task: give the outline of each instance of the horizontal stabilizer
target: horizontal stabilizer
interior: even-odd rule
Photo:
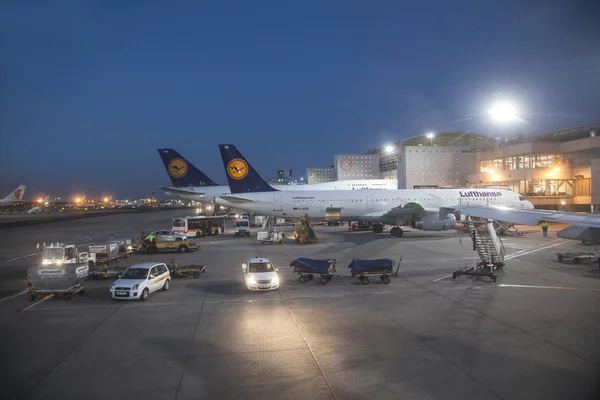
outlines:
[[[231,203],[251,203],[254,201],[252,200],[238,197],[234,196],[217,196],[220,198]]]
[[[187,195],[203,195],[206,193],[196,191],[181,189],[183,188],[177,188],[161,186],[157,187],[166,191],[174,194]]]
[[[580,227],[576,226],[572,226],[562,230],[557,233],[557,236],[562,238],[578,240],[595,243],[600,242],[600,228]]]

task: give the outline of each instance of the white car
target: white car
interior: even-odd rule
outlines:
[[[146,301],[151,293],[161,289],[165,291],[169,290],[171,275],[165,263],[143,263],[131,266],[111,285],[110,292],[111,297],[116,300],[125,299],[138,299],[142,301]]]
[[[186,240],[187,236],[183,234],[172,232],[174,231],[166,230],[158,230],[151,233],[155,236],[161,236],[162,241],[177,241]]]
[[[277,272],[279,268],[274,268],[271,262],[265,258],[251,258],[242,264],[243,283],[245,288],[248,290],[256,290],[260,291],[269,290],[275,290],[279,289],[279,278]]]

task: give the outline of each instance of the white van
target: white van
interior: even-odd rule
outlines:
[[[250,227],[249,220],[246,218],[235,219],[235,236],[241,235],[250,236]]]

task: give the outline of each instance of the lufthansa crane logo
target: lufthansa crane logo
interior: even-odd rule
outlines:
[[[340,161],[340,166],[343,170],[348,171],[352,169],[353,165],[353,160],[349,158],[345,158]]]
[[[227,172],[230,177],[236,180],[244,179],[248,173],[248,166],[246,162],[241,159],[237,158],[232,160],[228,163]]]
[[[175,178],[180,178],[186,175],[188,170],[188,166],[187,164],[183,159],[179,158],[174,158],[176,159],[171,160],[168,166],[168,171],[171,176]]]

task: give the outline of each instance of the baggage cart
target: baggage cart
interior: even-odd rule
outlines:
[[[257,233],[257,240],[261,242],[261,244],[267,243],[274,244],[274,243],[278,244],[282,244],[283,234],[280,232],[275,232],[261,231]]]
[[[320,284],[326,284],[331,280],[336,272],[336,259],[320,259],[298,258],[290,263],[290,267],[294,268],[293,272],[299,275],[300,282],[304,283],[309,280],[313,280],[314,275],[321,275]]]
[[[89,251],[91,254],[95,254],[96,259],[95,260],[96,263],[107,263],[111,261],[118,262],[119,252],[119,248],[117,243],[113,242],[108,242],[101,245],[89,245]]]
[[[558,262],[562,262],[565,259],[572,259],[573,264],[577,264],[581,262],[585,262],[589,263],[596,264],[600,267],[600,249],[596,249],[593,253],[585,253],[581,252],[573,253],[569,252],[565,253],[556,253]]]
[[[104,279],[116,278],[120,277],[120,275],[126,271],[128,267],[122,266],[116,266],[110,267],[106,264],[101,268],[97,268],[91,271],[90,274],[93,280]]]
[[[400,265],[401,259],[398,261],[396,270],[394,273],[394,264],[396,264],[393,260],[389,259],[361,260],[353,259],[348,267],[351,271],[353,277],[357,277],[363,285],[368,285],[370,281],[369,277],[378,276],[384,284],[390,284],[390,276],[397,276],[398,270]]]
[[[206,269],[206,265],[196,265],[182,266],[178,264],[172,259],[168,266],[170,273],[172,277],[183,277],[192,276],[197,280],[201,274],[205,273]]]
[[[130,239],[113,239],[108,242],[110,244],[114,243],[117,245],[118,249],[118,257],[125,259],[129,257],[133,256],[134,251],[133,250],[132,240]]]
[[[27,268],[28,297],[29,301],[33,301],[38,297],[53,294],[58,298],[62,297],[64,301],[69,301],[74,294],[84,295],[85,288],[82,284],[89,274],[89,268],[88,264],[71,264],[55,265],[50,264],[31,267]]]

